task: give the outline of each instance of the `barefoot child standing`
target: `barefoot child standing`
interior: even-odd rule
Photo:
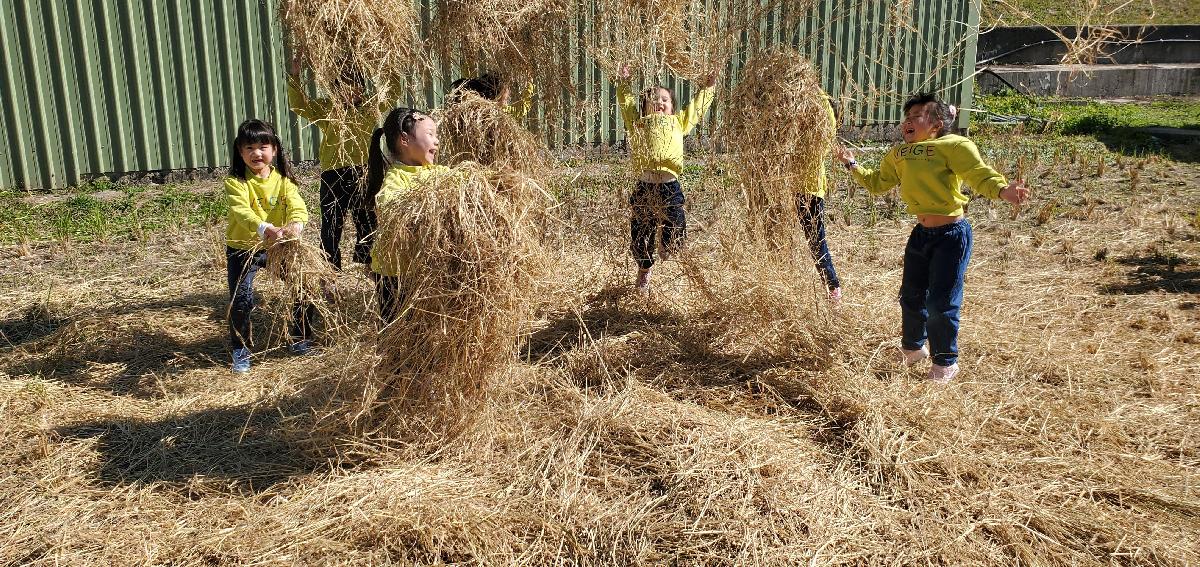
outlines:
[[[851,151],[839,147],[837,157],[851,172],[856,181],[873,194],[882,194],[899,184],[901,197],[917,220],[905,248],[903,274],[899,297],[902,313],[902,334],[901,347],[905,363],[911,365],[931,355],[934,361],[927,378],[942,383],[948,382],[959,372],[957,338],[965,272],[970,258],[973,238],[970,222],[965,219],[963,207],[969,200],[960,190],[963,180],[978,194],[991,199],[999,198],[1018,206],[1027,199],[1028,191],[1021,180],[1007,182],[1003,176],[983,162],[974,143],[965,137],[947,133],[956,115],[954,108],[930,94],[917,94],[904,104],[905,117],[901,125],[904,143],[893,147],[884,157],[877,172],[857,164]]]
[[[707,76],[702,89],[694,96],[688,108],[675,113],[673,93],[660,85],[649,88],[636,99],[630,91],[630,68],[625,64],[619,74],[617,96],[630,146],[631,157],[638,182],[630,198],[631,212],[631,251],[638,266],[636,289],[642,293],[648,292],[651,269],[655,262],[656,237],[660,227],[664,260],[682,244],[686,234],[685,199],[678,177],[683,169],[683,137],[695,128],[714,99],[716,75]]]

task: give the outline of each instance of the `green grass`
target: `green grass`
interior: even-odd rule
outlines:
[[[1033,119],[1026,127],[1026,131],[1069,136],[1091,136],[1103,142],[1115,151],[1126,153],[1160,153],[1180,159],[1190,159],[1196,144],[1170,143],[1136,129],[1155,126],[1191,129],[1200,129],[1200,101],[1192,99],[1165,99],[1144,103],[1100,104],[1094,101],[1028,96],[1009,91],[994,95],[979,96],[976,100],[977,107],[993,113],[1014,116],[1027,116]],[[1005,128],[981,123],[978,129],[983,132],[996,131]]]
[[[0,193],[0,242],[7,244],[50,240],[62,242],[103,242],[124,239],[140,239],[149,233],[170,228],[184,228],[211,225],[225,220],[228,208],[216,191],[197,191],[195,185],[185,186],[116,185],[105,181],[99,181],[55,194],[54,199],[43,203],[32,203],[27,193],[7,190]],[[115,191],[122,193],[112,199],[100,199],[95,196],[99,191]]]
[[[1102,0],[1098,12],[1103,15],[1113,14],[1104,21],[1086,22],[1093,25],[1134,24],[1200,24],[1200,3],[1195,0],[1137,0],[1130,2],[1126,0]],[[983,0],[980,20],[984,26],[1001,25],[1009,26],[1024,25],[1079,25],[1081,15],[1077,7],[1083,0],[1064,1],[1060,0],[1014,0],[1010,2],[1027,15],[1014,13],[995,0]]]

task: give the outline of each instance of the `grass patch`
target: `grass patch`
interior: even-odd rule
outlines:
[[[1192,0],[1164,0],[1128,2],[1124,0],[1101,0],[1100,11],[1105,14],[1111,14],[1107,21],[1090,23],[1103,25],[1122,24],[1189,24],[1200,23],[1200,4]],[[1001,25],[1007,26],[1039,24],[1060,26],[1079,25],[1077,10],[1070,4],[1065,4],[1060,0],[1017,0],[1010,2],[1027,15],[1015,13],[996,0],[984,0],[981,9],[981,21],[984,26]]]
[[[228,206],[214,188],[197,184],[156,186],[111,184],[105,180],[60,192],[41,196],[25,192],[6,190],[0,192],[0,242],[7,244],[51,240],[55,241],[102,242],[125,239],[139,239],[148,233],[172,228],[179,229],[206,226],[225,221]]]

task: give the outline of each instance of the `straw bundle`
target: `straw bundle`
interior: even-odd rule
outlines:
[[[292,239],[279,242],[267,249],[267,270],[283,283],[288,296],[296,301],[312,302],[322,299],[328,290],[332,289],[337,279],[337,273],[322,251],[313,245],[298,239]]]
[[[378,338],[381,358],[374,387],[378,400],[367,400],[367,406],[432,406],[435,413],[456,422],[455,409],[484,393],[489,381],[514,354],[519,330],[529,314],[544,256],[529,220],[533,210],[525,188],[513,185],[514,179],[467,162],[446,173],[429,177],[381,213],[377,238],[397,266],[401,288],[406,294],[398,320],[391,323]]]
[[[795,194],[815,184],[829,154],[836,134],[836,126],[830,117],[827,97],[811,64],[794,50],[774,50],[754,58],[747,63],[732,96],[739,103],[728,107],[722,134],[735,157],[735,164],[745,196],[750,230],[779,240],[794,231],[796,215]]]
[[[495,168],[519,171],[535,179],[545,180],[550,172],[550,156],[548,150],[538,137],[525,128],[498,103],[484,98],[472,92],[460,92],[446,108],[434,114],[439,126],[440,153],[448,157],[447,162],[453,164],[468,161]]]
[[[406,80],[417,81],[428,67],[428,59],[418,27],[419,19],[411,0],[333,0],[318,2],[299,0],[280,0],[280,16],[292,47],[300,53],[303,67],[309,71],[318,89],[329,94],[332,105],[328,119],[337,123],[358,109],[353,92],[361,86],[372,86],[362,107],[377,108],[397,98],[399,84]]]
[[[431,35],[441,40],[433,44],[433,49],[443,61],[459,61],[466,70],[478,69],[502,72],[509,88],[515,91],[530,81],[550,93],[564,88],[572,91],[573,61],[566,42],[546,35],[552,31],[568,29],[574,26],[573,2],[566,0],[438,0]]]

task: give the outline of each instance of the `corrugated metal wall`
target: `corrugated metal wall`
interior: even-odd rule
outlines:
[[[275,122],[293,159],[316,159],[317,129],[305,125],[286,109],[283,42],[274,0],[0,0],[0,131],[0,187],[54,188],[68,186],[95,175],[226,166],[229,141],[238,122],[251,115]],[[920,88],[937,89],[965,106],[971,104],[971,90],[978,0],[815,0],[805,24],[788,36],[774,24],[779,14],[772,14],[763,25],[770,43],[790,42],[808,54],[823,74],[827,91],[843,99],[847,124],[898,122],[900,96]],[[560,30],[578,54],[576,79],[586,98],[602,101],[595,109],[563,124],[568,130],[550,140],[556,144],[601,144],[619,141],[621,134],[611,84],[582,48],[591,27],[585,17],[573,30]],[[421,92],[420,106],[433,107],[448,76]],[[727,90],[735,83],[741,59],[732,63],[722,82]],[[686,82],[667,81],[682,101],[692,94]],[[730,9],[727,0],[708,0],[715,11]],[[419,0],[428,23],[431,0]],[[716,107],[709,122],[720,119]]]

